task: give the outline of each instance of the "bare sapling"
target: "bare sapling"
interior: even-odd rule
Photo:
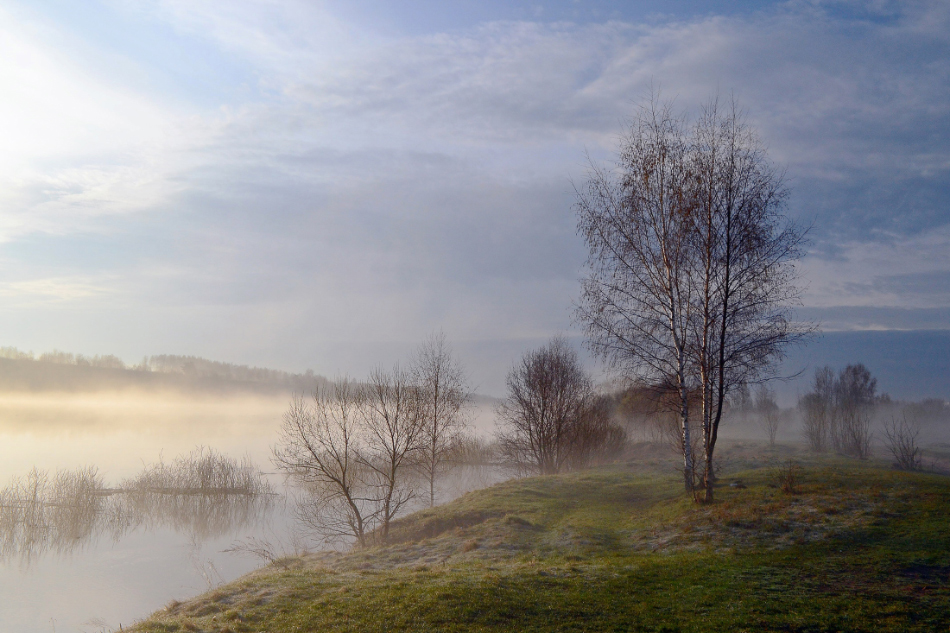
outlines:
[[[410,370],[413,383],[419,392],[420,439],[417,459],[418,467],[428,487],[427,494],[429,507],[435,506],[438,490],[436,481],[454,466],[452,457],[465,436],[468,426],[466,417],[469,400],[465,374],[460,364],[454,357],[446,342],[444,334],[440,332],[427,339],[418,351]]]
[[[769,412],[764,415],[763,424],[768,435],[769,447],[770,449],[774,449],[776,444],[776,438],[779,426],[780,418],[778,412]]]
[[[793,460],[789,459],[777,467],[776,476],[778,485],[782,492],[786,494],[793,495],[798,493],[802,477],[802,469],[800,465]]]
[[[905,414],[900,419],[894,418],[884,424],[883,431],[887,448],[895,460],[894,465],[897,469],[909,471],[918,471],[922,469],[921,452],[917,442],[920,431],[920,424],[908,420]]]
[[[755,408],[756,412],[760,417],[760,423],[768,436],[769,448],[774,449],[780,422],[780,410],[774,398],[774,392],[770,390],[767,386],[763,384],[758,387],[755,398]]]

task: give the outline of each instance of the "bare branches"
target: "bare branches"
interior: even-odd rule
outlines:
[[[274,463],[305,486],[310,495],[299,505],[301,519],[328,542],[353,539],[362,546],[387,538],[391,521],[419,495],[421,474],[427,478],[429,503],[435,503],[436,477],[444,472],[464,429],[463,408],[467,399],[461,368],[452,358],[441,334],[430,339],[421,349],[410,372],[396,367],[388,372],[377,368],[363,384],[344,379],[314,393],[310,400],[295,396],[284,416],[278,448],[274,448]]]
[[[777,434],[781,420],[779,408],[774,399],[774,393],[764,384],[760,384],[757,389],[755,400],[755,409],[761,424],[768,436],[770,448],[774,448]]]
[[[576,354],[562,338],[554,338],[546,347],[525,354],[518,365],[510,371],[507,380],[509,397],[497,408],[501,426],[497,435],[503,456],[507,464],[523,474],[554,474],[569,469],[586,467],[608,445],[621,446],[625,439],[622,430],[610,423],[608,406],[595,396],[590,379],[580,366]]]
[[[836,376],[830,367],[816,368],[812,391],[800,399],[799,406],[804,416],[805,433],[813,450],[822,451],[829,445],[837,453],[864,459],[870,456],[872,436],[871,431],[871,410],[875,402],[876,382],[864,364],[849,365]]]
[[[397,366],[390,373],[378,369],[373,372],[365,389],[361,416],[366,438],[364,448],[359,455],[360,461],[370,475],[377,491],[378,507],[377,516],[380,524],[382,539],[386,538],[392,520],[414,496],[413,486],[408,476],[412,461],[420,449],[423,429],[422,423],[420,394],[410,380],[410,375]]]
[[[330,386],[316,391],[310,401],[298,396],[294,397],[284,417],[278,446],[272,451],[275,465],[295,478],[313,493],[310,502],[301,507],[301,518],[329,541],[352,537],[364,546],[378,516],[378,503],[365,465],[366,435],[360,424],[361,411],[365,398],[360,386],[344,378]]]
[[[783,214],[788,192],[753,131],[745,123],[737,106],[722,110],[716,100],[710,101],[692,127],[653,97],[638,113],[622,141],[616,172],[592,168],[586,190],[577,193],[578,230],[589,244],[588,270],[576,316],[587,330],[589,348],[619,371],[646,383],[673,385],[678,391],[686,489],[694,486],[690,434],[690,393],[698,390],[703,444],[706,498],[712,500],[712,460],[726,396],[734,386],[766,377],[787,346],[799,340],[810,331],[791,321],[790,307],[799,301],[793,262],[801,256],[805,233]]]
[[[816,368],[812,392],[805,395],[799,401],[799,407],[803,416],[805,437],[813,451],[822,452],[827,450],[831,441],[831,429],[833,424],[834,410],[835,377],[830,367]]]
[[[420,420],[421,428],[418,462],[420,471],[428,484],[429,507],[434,506],[437,492],[436,481],[449,464],[448,459],[466,431],[465,409],[468,403],[466,380],[462,367],[452,354],[446,342],[444,334],[440,332],[427,339],[418,350],[411,369],[413,382],[419,392]]]
[[[921,452],[917,442],[921,427],[915,422],[910,422],[904,414],[899,421],[895,418],[884,424],[884,432],[887,448],[894,458],[896,467],[901,470],[914,471],[922,470]]]
[[[685,485],[690,490],[694,484],[693,457],[690,452],[689,393],[696,381],[687,366],[690,323],[694,321],[694,284],[690,283],[693,202],[690,197],[689,145],[684,121],[673,116],[670,105],[653,100],[641,108],[621,144],[618,176],[593,167],[586,192],[577,194],[578,231],[584,236],[590,250],[577,319],[586,327],[589,348],[617,370],[649,382],[675,385],[679,396],[680,430],[683,436]]]

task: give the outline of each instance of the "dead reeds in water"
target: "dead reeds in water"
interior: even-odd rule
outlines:
[[[45,471],[34,469],[24,477],[14,477],[9,486],[0,491],[0,561],[18,557],[25,563],[46,552],[68,553],[94,542],[102,534],[109,534],[114,541],[140,528],[165,527],[189,534],[194,541],[214,537],[257,523],[270,507],[276,496],[257,468],[247,458],[237,461],[208,448],[198,448],[188,455],[179,457],[169,464],[162,463],[147,467],[137,476],[124,482],[117,488],[106,488],[96,468],[90,467],[69,471],[58,471],[52,476]]]
[[[163,461],[148,467],[136,477],[122,482],[121,489],[125,493],[196,494],[200,495],[217,494],[231,494],[258,495],[272,493],[270,487],[258,470],[245,455],[239,462],[207,447],[198,447],[188,455],[176,457],[172,463],[167,464]]]
[[[7,487],[0,491],[0,561],[16,556],[28,561],[42,552],[53,550],[62,552],[89,542],[94,536],[108,494],[96,469],[90,467],[71,471],[58,471],[51,477],[48,472],[34,468],[24,477],[15,477]]]

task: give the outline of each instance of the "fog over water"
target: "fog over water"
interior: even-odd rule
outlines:
[[[119,389],[105,381],[98,390],[0,390],[0,597],[0,618],[6,631],[29,632],[112,630],[141,618],[175,599],[185,599],[261,566],[266,561],[246,552],[225,552],[250,539],[266,542],[277,555],[315,546],[294,520],[294,492],[271,464],[271,452],[292,391],[223,389]],[[211,454],[231,461],[238,476],[250,465],[270,492],[261,496],[179,489],[190,484],[166,482],[187,480],[187,467]],[[477,402],[469,419],[476,433],[487,437],[493,429],[493,406],[488,400]],[[25,371],[39,367],[24,360]]]
[[[222,551],[249,535],[290,546],[291,524],[285,504],[275,497],[264,504],[244,496],[92,494],[70,500],[56,498],[45,513],[31,513],[32,532],[25,535],[22,519],[17,535],[0,534],[0,591],[5,631],[99,631],[130,623],[174,599],[182,599],[206,590],[210,585],[232,579],[261,565],[260,559]],[[272,470],[268,456],[289,394],[228,396],[138,392],[61,393],[27,392],[0,393],[0,490],[17,481],[25,488],[34,468],[53,485],[58,474],[94,468],[103,489],[113,489],[161,461],[171,467],[176,457],[186,455],[203,445],[237,460],[244,457],[263,470]],[[282,478],[272,474],[269,479],[276,490],[282,490]],[[54,514],[68,505],[72,515]]]
[[[72,468],[95,465],[108,481],[131,476],[146,464],[191,451],[195,446],[206,445],[233,456],[247,455],[256,463],[268,468],[270,451],[282,413],[288,403],[289,393],[267,396],[235,394],[223,397],[219,394],[187,395],[171,392],[152,392],[42,393],[0,393],[0,481],[35,467],[43,469]]]

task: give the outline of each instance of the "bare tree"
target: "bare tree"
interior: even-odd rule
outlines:
[[[842,454],[865,459],[871,455],[871,412],[875,401],[877,381],[863,364],[848,365],[840,372],[835,384],[833,416],[831,430],[832,441],[836,451]]]
[[[751,391],[748,383],[742,382],[735,386],[730,392],[727,403],[728,409],[733,416],[744,422],[753,408],[753,403]]]
[[[419,412],[421,428],[417,461],[421,471],[428,484],[428,499],[430,508],[435,505],[436,493],[436,480],[449,464],[448,459],[466,431],[465,409],[468,399],[465,376],[461,366],[453,356],[445,340],[445,335],[441,332],[430,337],[418,350],[411,369],[413,382],[419,391]]]
[[[586,466],[597,452],[609,442],[617,439],[602,404],[596,398],[589,378],[580,365],[576,354],[562,338],[555,338],[544,347],[525,354],[518,365],[507,376],[508,396],[498,409],[500,425],[497,436],[506,463],[525,473],[554,474],[572,468]]]
[[[836,453],[866,459],[871,453],[871,416],[876,400],[876,380],[863,364],[847,365],[836,376],[830,367],[818,368],[815,373],[813,391],[801,398],[800,403],[804,416],[806,434],[813,449],[821,451],[828,442]]]
[[[755,410],[760,419],[760,423],[766,431],[769,439],[769,447],[774,449],[778,429],[780,421],[779,408],[774,399],[774,393],[766,385],[762,384],[757,388],[755,400]]]
[[[889,451],[895,459],[895,465],[898,469],[910,471],[921,470],[921,452],[917,442],[920,431],[920,425],[907,419],[906,415],[903,415],[900,420],[893,418],[884,425],[884,433],[887,446]]]
[[[571,429],[568,458],[566,464],[567,470],[580,470],[611,461],[621,455],[627,444],[627,434],[624,427],[614,422],[612,404],[607,397],[593,394],[587,398],[583,412]]]
[[[588,272],[575,318],[585,326],[591,351],[607,361],[614,370],[648,383],[676,388],[685,485],[691,491],[695,482],[690,421],[689,393],[699,385],[694,372],[690,372],[688,342],[696,302],[692,294],[696,286],[690,282],[691,250],[693,246],[688,148],[684,120],[673,116],[670,105],[653,100],[640,109],[622,141],[616,172],[592,167],[586,190],[577,194],[578,229],[589,245]]]
[[[790,322],[790,307],[800,301],[793,263],[803,255],[804,232],[784,214],[788,193],[781,175],[775,170],[755,132],[746,124],[735,100],[724,110],[714,98],[704,108],[690,138],[690,162],[696,190],[689,195],[694,201],[694,264],[689,268],[698,304],[690,345],[701,384],[705,502],[713,500],[714,452],[726,397],[735,386],[767,377],[788,345],[802,339],[810,329]]]
[[[311,401],[295,396],[284,416],[279,443],[273,452],[275,464],[307,487],[311,495],[302,507],[301,518],[328,541],[353,538],[362,546],[377,540],[385,541],[392,521],[414,497],[419,483],[414,468],[425,453],[426,390],[415,384],[410,373],[397,368],[389,372],[377,369],[363,385],[344,380],[315,392]]]
[[[360,456],[360,461],[372,478],[377,491],[378,507],[377,514],[382,540],[386,539],[391,521],[414,496],[410,470],[414,459],[420,450],[423,430],[419,389],[415,388],[408,373],[397,366],[390,373],[377,368],[371,375],[365,390],[361,417],[365,430],[365,449]]]
[[[824,452],[828,448],[834,416],[834,406],[835,376],[830,367],[816,368],[812,391],[799,399],[799,408],[803,416],[804,432],[810,447],[817,452]]]
[[[360,545],[365,545],[376,521],[378,500],[364,464],[365,439],[361,426],[361,409],[364,399],[360,387],[346,378],[316,391],[310,401],[295,395],[283,419],[277,447],[273,451],[273,459],[277,467],[308,487],[313,494],[310,503],[306,505],[301,518],[329,541],[354,537]]]
[[[616,369],[650,383],[675,386],[679,394],[685,484],[691,490],[696,483],[690,437],[690,392],[699,392],[703,449],[705,501],[713,500],[714,452],[726,397],[735,385],[760,380],[783,354],[784,348],[807,332],[791,324],[789,310],[798,298],[792,263],[800,256],[804,233],[784,216],[786,189],[751,129],[744,123],[736,107],[722,113],[714,100],[691,129],[655,99],[640,110],[622,143],[616,172],[592,169],[586,192],[578,194],[579,229],[589,245],[588,271],[576,317],[587,329],[590,348]]]

